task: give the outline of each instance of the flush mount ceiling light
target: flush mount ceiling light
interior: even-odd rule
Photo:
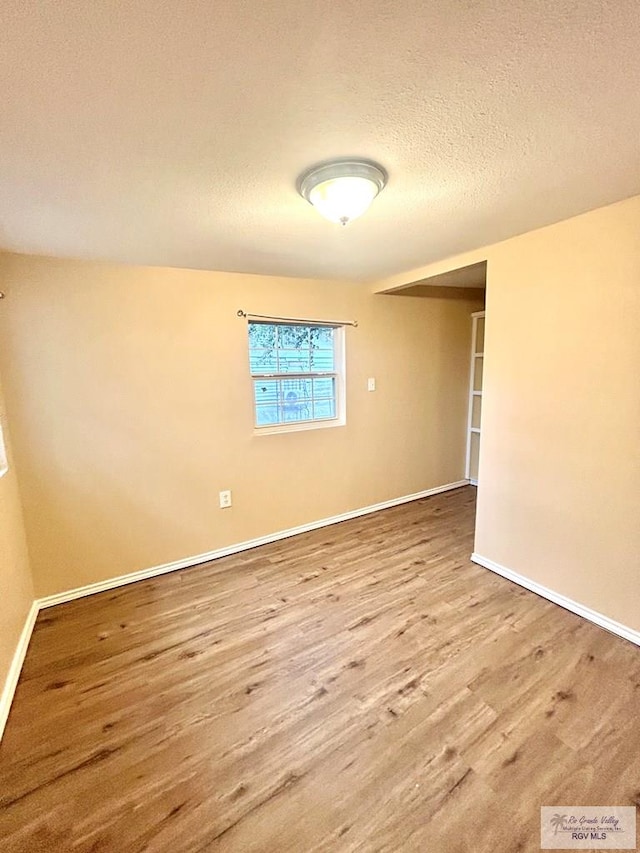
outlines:
[[[314,206],[319,213],[330,221],[344,225],[363,214],[368,208],[387,182],[387,174],[382,167],[371,161],[353,159],[336,161],[314,167],[300,176],[298,183],[298,190],[301,196]]]

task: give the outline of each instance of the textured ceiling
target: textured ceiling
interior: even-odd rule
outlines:
[[[510,0],[186,0],[182,2],[102,0],[0,0],[0,247],[14,251],[151,264],[304,276],[377,279],[519,233],[640,192],[640,5],[637,0]],[[327,222],[296,195],[295,180],[303,169],[326,158],[357,155],[378,160],[389,172],[389,184],[365,216],[344,229]]]

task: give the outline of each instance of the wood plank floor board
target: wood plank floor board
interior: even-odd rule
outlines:
[[[475,491],[469,487],[380,512],[196,567],[57,606],[39,615],[0,753],[0,846],[3,851],[98,853],[193,853],[207,851],[274,853],[317,853],[538,851],[539,806],[559,804],[640,804],[640,736],[637,719],[640,690],[639,649],[471,562]]]

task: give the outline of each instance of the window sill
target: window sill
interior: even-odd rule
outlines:
[[[306,431],[339,427],[346,425],[346,419],[336,418],[323,421],[309,421],[309,422],[263,427],[255,427],[253,431],[253,436],[262,436]]]

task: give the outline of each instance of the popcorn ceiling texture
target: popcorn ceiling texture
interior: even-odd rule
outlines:
[[[640,7],[636,0],[529,0],[461,2],[457,0],[282,0],[170,3],[159,0],[25,3],[21,0],[2,0],[0,179],[0,248],[17,252],[104,259],[122,262],[311,277],[378,279],[541,226],[640,192]],[[389,185],[366,216],[344,230],[325,221],[296,195],[295,179],[306,167],[328,158],[355,155],[377,159],[390,173]]]

